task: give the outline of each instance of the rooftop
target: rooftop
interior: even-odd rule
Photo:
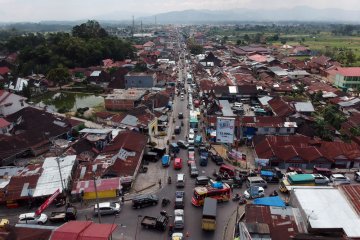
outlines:
[[[302,210],[306,215],[312,229],[319,229],[342,228],[348,237],[360,237],[360,217],[355,211],[349,203],[349,202],[339,189],[331,188],[314,189],[309,187],[310,188],[296,188],[293,193],[296,197]]]
[[[360,76],[360,67],[348,67],[344,68],[339,68],[338,70],[338,74],[345,76],[350,76],[348,77],[355,76]]]
[[[139,89],[115,89],[112,94],[108,94],[106,98],[104,99],[108,99],[125,100],[139,100],[146,94],[147,90]]]

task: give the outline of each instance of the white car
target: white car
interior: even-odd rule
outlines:
[[[313,174],[315,182],[315,184],[324,185],[328,185],[330,181],[327,177],[320,174]]]
[[[119,203],[111,202],[102,202],[104,203],[99,203],[100,214],[103,215],[113,214],[117,214],[120,213],[121,208]],[[94,207],[94,215],[97,215],[98,213],[98,204],[95,204]]]
[[[255,187],[253,188],[258,188],[258,192],[257,193],[253,193],[253,194],[251,197],[250,188],[248,188],[248,189],[244,191],[244,194],[245,198],[249,199],[260,198],[265,196],[265,191],[263,187]]]
[[[175,232],[177,233],[173,233],[172,236],[171,240],[183,240],[184,238],[183,233],[179,232]]]
[[[195,134],[191,133],[189,133],[188,138],[188,143],[190,144],[194,144],[194,142]]]
[[[334,185],[338,185],[349,184],[351,183],[349,178],[345,176],[342,174],[332,174],[330,177],[330,181],[333,182]]]
[[[35,215],[35,212],[31,212],[31,213],[20,214],[18,223],[25,224],[38,224],[42,225],[46,223],[48,219],[47,215],[45,214]]]
[[[174,229],[183,229],[185,225],[184,224],[184,210],[182,209],[176,209],[174,212]]]
[[[183,101],[184,101],[184,95],[181,95],[180,100]]]

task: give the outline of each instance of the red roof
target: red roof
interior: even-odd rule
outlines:
[[[360,76],[360,67],[347,67],[345,68],[340,68],[338,69],[338,73],[344,76]]]
[[[273,112],[278,116],[287,116],[293,113],[294,111],[294,110],[290,105],[280,98],[274,98],[269,101],[268,102]]]
[[[7,67],[0,67],[0,75],[5,75],[9,73],[10,71],[11,70]]]
[[[10,125],[10,123],[3,118],[0,118],[0,129],[3,128],[4,128]]]
[[[120,178],[110,178],[106,179],[101,179],[97,180],[97,191],[102,192],[100,191],[105,191],[117,189],[119,190],[121,189],[121,185]],[[95,189],[93,180],[89,180],[87,181],[80,181],[75,185],[74,183],[74,187],[72,191],[72,194],[80,193],[83,189],[84,192],[95,192]]]
[[[255,55],[248,56],[249,59],[253,61],[258,62],[260,63],[265,62],[267,61],[267,57],[259,54],[255,54]]]
[[[52,237],[51,235],[51,240],[75,240],[79,239],[80,233],[83,231],[92,224],[94,223],[90,221],[71,221],[64,224],[58,228],[54,231]]]
[[[117,228],[117,224],[105,224],[93,223],[83,231],[78,239],[79,240],[108,240],[113,231]]]
[[[33,174],[35,175],[21,176],[15,176],[11,177],[10,181],[7,187],[7,193],[5,197],[5,200],[10,201],[8,200],[13,200],[28,199],[29,197],[27,194],[26,190],[34,190],[37,184],[40,174]]]

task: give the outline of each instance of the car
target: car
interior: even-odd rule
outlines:
[[[116,214],[120,213],[121,208],[119,203],[109,202],[101,202],[103,203],[95,204],[94,209],[94,215],[97,216],[98,214],[99,211],[100,213],[100,215],[107,215]]]
[[[184,95],[181,95],[180,98],[181,101],[184,101]]]
[[[244,193],[245,198],[249,199],[260,198],[265,196],[265,191],[263,187],[254,186],[256,187],[252,187],[245,190]],[[253,189],[253,192],[250,191],[250,189]]]
[[[251,110],[254,111],[257,109],[261,109],[261,107],[257,105],[255,106],[250,107]]]
[[[349,178],[346,176],[342,174],[332,174],[330,177],[330,181],[333,182],[334,185],[340,185],[349,184],[351,183]]]
[[[211,154],[210,157],[215,164],[219,166],[225,163],[224,162],[224,161],[222,157],[218,155]]]
[[[184,210],[182,209],[176,209],[174,212],[174,226],[173,224],[174,229],[183,229],[185,225],[184,224]]]
[[[193,163],[191,163],[190,166],[189,171],[190,169],[190,176],[193,177],[197,177],[199,174],[199,172],[196,166],[195,162]]]
[[[177,174],[176,182],[176,186],[177,188],[181,188],[185,187],[185,174],[180,173],[182,174]]]
[[[171,240],[184,240],[184,237],[183,233],[179,232],[176,232],[171,235]]]
[[[205,186],[209,184],[210,178],[207,176],[198,176],[195,180],[195,185],[198,185]]]
[[[190,128],[189,130],[189,134],[195,134],[195,132],[193,128]]]
[[[189,133],[188,138],[188,143],[191,145],[193,145],[195,141],[195,134],[193,133]]]
[[[313,174],[315,182],[315,184],[324,185],[325,185],[329,184],[330,181],[328,177],[327,179],[327,177],[320,174]]]
[[[183,209],[185,205],[185,192],[183,191],[176,191],[175,194],[175,206],[174,204],[175,209]]]
[[[154,194],[144,194],[146,195],[141,195],[137,196],[132,199],[132,207],[137,209],[149,206],[153,206],[158,204],[159,198]]]
[[[179,112],[178,115],[178,119],[183,119],[184,117],[183,113],[181,112]]]
[[[9,224],[9,220],[7,219],[0,219],[0,229],[5,228],[5,226]]]
[[[182,167],[182,159],[180,158],[175,158],[174,163],[174,169],[176,170],[180,170]]]
[[[186,141],[182,140],[178,140],[177,143],[177,145],[181,148],[186,149],[190,146],[189,145]]]
[[[43,214],[37,215],[34,213],[36,212],[32,212],[28,213],[22,214],[19,215],[19,219],[18,223],[23,224],[37,224],[42,225],[46,223],[48,219],[47,215],[42,213]]]
[[[194,146],[189,146],[188,149],[188,159],[187,163],[189,167],[191,163],[195,163],[195,151]]]
[[[181,132],[181,126],[175,126],[174,133],[175,134],[180,134]]]

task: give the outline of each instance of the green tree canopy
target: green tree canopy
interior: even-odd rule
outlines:
[[[80,25],[77,25],[73,27],[72,31],[72,35],[76,37],[87,39],[94,38],[103,38],[108,37],[108,34],[104,28],[102,28],[98,22],[94,20],[90,20]]]
[[[69,82],[71,79],[68,69],[61,67],[57,68],[55,68],[50,70],[47,75],[47,79],[54,82],[57,85],[61,87],[63,85]]]

